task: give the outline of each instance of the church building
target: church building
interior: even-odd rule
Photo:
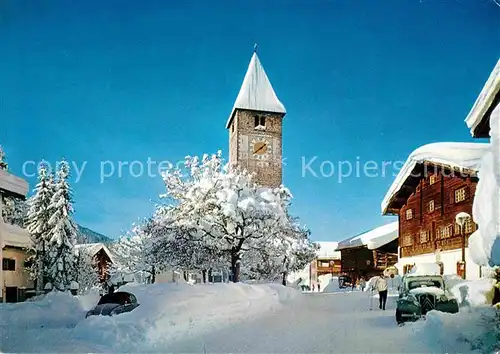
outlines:
[[[282,183],[282,124],[286,111],[284,105],[280,102],[256,53],[254,52],[235,103],[226,124],[226,128],[229,132],[229,162],[231,166],[237,166],[255,174],[255,182],[260,185],[270,187],[279,187]]]

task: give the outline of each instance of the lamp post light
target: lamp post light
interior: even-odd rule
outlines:
[[[463,273],[462,278],[466,280],[466,272],[465,249],[466,241],[465,228],[466,222],[468,222],[471,218],[470,214],[463,212],[461,212],[456,215],[455,219],[456,223],[460,226],[462,242],[462,256],[461,265],[463,268]]]

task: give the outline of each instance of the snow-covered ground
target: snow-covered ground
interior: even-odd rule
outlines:
[[[77,298],[67,294],[51,293],[39,301],[0,305],[0,351],[9,352],[107,352],[148,351],[163,347],[170,341],[212,330],[276,310],[293,300],[300,301],[301,293],[297,290],[276,284],[258,285],[236,284],[208,284],[192,285],[171,284],[137,285],[130,284],[119,289],[123,291],[129,291],[136,295],[140,306],[132,312],[112,317],[90,317],[85,320],[85,314],[98,300],[98,294]]]
[[[357,291],[340,292],[333,290],[338,279],[334,278],[325,286],[325,292],[304,294],[297,290],[276,284],[201,284],[195,285],[179,284],[131,285],[122,288],[135,293],[141,305],[131,313],[110,317],[93,317],[85,319],[85,313],[98,299],[96,294],[76,298],[66,294],[51,294],[40,301],[0,305],[0,352],[184,352],[194,353],[217,352],[248,353],[278,352],[343,353],[423,353],[470,352],[481,343],[493,344],[494,338],[491,334],[491,317],[495,314],[491,307],[463,307],[458,315],[450,315],[434,312],[429,313],[426,320],[397,327],[395,319],[395,297],[389,297],[386,311],[379,310],[372,293]],[[474,299],[480,292],[477,283],[450,279],[456,288],[467,286]],[[479,305],[479,301],[465,303]]]

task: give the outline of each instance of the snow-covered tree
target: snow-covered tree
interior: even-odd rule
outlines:
[[[156,271],[154,265],[148,255],[147,240],[148,235],[143,230],[143,225],[138,225],[131,228],[133,229],[123,236],[116,242],[109,247],[114,256],[116,263],[117,271],[124,273],[128,273],[133,274],[136,279],[141,282],[154,283]]]
[[[251,247],[244,255],[247,260],[244,264],[243,272],[249,279],[277,281],[279,278],[285,286],[287,275],[291,272],[302,270],[308,264],[316,257],[316,251],[320,247],[309,239],[310,231],[299,224],[297,218],[290,218],[289,223],[287,226],[276,229],[266,244],[259,245]]]
[[[228,262],[227,254],[221,252],[212,244],[201,238],[192,237],[196,234],[196,230],[185,229],[175,224],[175,213],[177,209],[170,207],[163,207],[162,205],[143,227],[143,232],[150,235],[148,245],[148,257],[156,266],[158,271],[162,271],[181,270],[185,272],[198,271],[202,273],[204,282],[206,282],[211,272],[226,269],[229,263]]]
[[[91,254],[83,248],[76,251],[77,263],[77,278],[76,280],[79,286],[79,293],[84,294],[93,289],[98,289],[100,286],[100,281],[98,271],[98,265],[94,255]]]
[[[25,225],[25,220],[27,215],[27,211],[28,207],[26,202],[21,199],[9,197],[4,197],[4,205],[2,211],[2,215],[4,219],[4,222],[22,227],[26,226]]]
[[[6,170],[8,169],[8,165],[6,160],[6,156],[4,151],[1,145],[0,147],[0,170]]]
[[[32,247],[31,252],[32,256],[30,258],[32,265],[30,272],[33,279],[36,279],[37,290],[41,291],[45,287],[44,278],[47,274],[49,264],[47,256],[48,246],[48,242],[50,239],[50,230],[49,221],[51,214],[49,208],[53,194],[53,181],[45,164],[40,164],[38,174],[38,182],[33,192],[33,196],[27,201],[28,209],[25,223],[27,229],[30,234]]]
[[[69,164],[64,160],[60,165],[54,187],[55,191],[51,199],[51,203],[49,207],[49,213],[50,217],[48,221],[49,228],[48,235],[49,235],[48,248],[49,265],[48,276],[55,289],[62,291],[68,290],[71,282],[76,280],[77,274],[77,264],[74,249],[76,242],[76,227],[72,218],[73,211],[71,190],[68,183],[69,171]]]
[[[292,194],[285,187],[269,188],[260,187],[252,181],[252,175],[246,171],[237,169],[231,170],[224,163],[220,151],[212,156],[204,155],[201,159],[197,157],[186,157],[184,169],[171,168],[163,175],[168,193],[162,196],[171,202],[171,209],[166,217],[174,231],[167,236],[174,239],[178,243],[171,244],[164,250],[175,250],[174,245],[178,247],[188,256],[187,266],[198,262],[206,257],[200,257],[200,252],[214,252],[208,258],[216,257],[229,260],[234,282],[239,282],[242,258],[267,255],[263,250],[271,245],[271,249],[268,253],[269,257],[282,259],[281,274],[287,267],[285,261],[291,251],[292,239],[298,235],[291,225],[291,218],[288,211]],[[253,263],[249,258],[248,263]]]

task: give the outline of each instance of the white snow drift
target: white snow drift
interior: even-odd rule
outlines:
[[[130,291],[136,295],[140,306],[132,312],[110,317],[96,316],[85,319],[85,312],[97,302],[97,298],[82,297],[78,298],[65,293],[51,293],[40,301],[0,305],[0,332],[3,338],[0,346],[0,350],[8,352],[90,352],[141,352],[155,350],[165,351],[165,347],[171,340],[184,339],[190,335],[201,333],[277,310],[285,303],[301,295],[299,291],[276,284],[258,285],[236,284],[216,284],[194,285],[169,283],[148,285],[130,284],[119,289],[125,291]]]

